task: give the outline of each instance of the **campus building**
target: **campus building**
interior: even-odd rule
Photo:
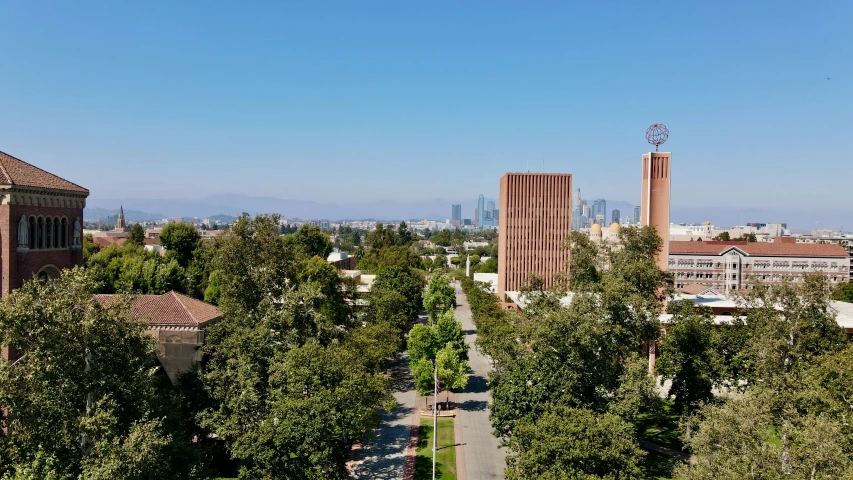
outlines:
[[[667,269],[673,274],[676,288],[683,291],[711,288],[724,292],[749,288],[749,281],[754,278],[764,283],[774,283],[789,279],[794,282],[802,282],[806,273],[820,272],[827,276],[832,285],[850,280],[850,257],[844,248],[836,244],[817,244],[797,243],[795,237],[779,237],[773,242],[711,241],[670,241]]]
[[[498,293],[501,300],[505,300],[507,291],[518,291],[532,273],[541,277],[547,287],[552,286],[556,274],[567,271],[570,251],[561,247],[563,242],[571,233],[572,174],[507,173],[500,180],[499,228]]]
[[[87,189],[36,167],[0,151],[0,236],[0,262],[2,266],[2,278],[0,288],[3,298],[26,281],[35,277],[56,278],[62,269],[71,268],[82,263],[82,240],[83,210],[89,193]]]
[[[667,255],[669,240],[671,161],[671,152],[650,152],[642,156],[642,178],[640,216],[639,224],[643,226],[654,226],[663,242],[662,249],[657,258],[657,265],[663,270],[667,270]]]

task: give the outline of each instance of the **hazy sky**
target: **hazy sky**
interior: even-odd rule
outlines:
[[[0,149],[90,188],[93,197],[197,198],[216,193],[239,193],[325,201],[444,198],[450,201],[497,195],[499,177],[507,171],[539,170],[570,172],[586,196],[639,201],[640,154],[649,150],[643,132],[651,122],[667,123],[672,137],[662,150],[673,151],[673,203],[682,206],[819,206],[853,200],[853,1],[603,2],[409,2],[358,1],[144,2],[0,2]]]

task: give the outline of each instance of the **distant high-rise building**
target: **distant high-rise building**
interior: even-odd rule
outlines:
[[[462,215],[462,208],[461,204],[452,204],[452,209],[451,224],[455,226],[460,226],[462,218],[461,213]]]
[[[532,273],[543,279],[547,288],[551,286],[557,273],[567,271],[570,252],[562,247],[563,240],[571,233],[572,174],[507,173],[500,179],[500,223],[498,247],[498,295],[505,301],[505,291],[518,291]]]
[[[474,217],[474,227],[480,228],[480,221],[479,208],[475,208]]]
[[[666,271],[668,267],[670,203],[671,153],[667,152],[652,152],[642,155],[642,174],[640,224],[654,226],[663,242],[662,248],[655,259],[660,269]]]
[[[620,210],[616,209],[615,208],[612,212],[612,223],[620,224],[620,215],[621,214]]]
[[[496,220],[494,215],[495,207],[495,201],[487,201],[486,204],[485,210],[487,222],[484,226],[487,227],[492,227],[496,225]]]
[[[595,223],[601,226],[603,225],[605,221],[605,217],[604,214],[596,214],[595,217]]]
[[[641,218],[640,210],[641,210],[640,206],[636,206],[634,207],[633,216],[633,222],[638,225],[640,224]]]
[[[606,199],[595,199],[593,205],[593,210],[592,214],[593,218],[599,219],[598,218],[600,214],[602,217],[602,221],[598,223],[602,225],[604,220],[607,216]]]
[[[475,216],[476,226],[482,228],[485,224],[484,220],[485,218],[485,212],[484,197],[481,193],[478,198],[477,210]]]
[[[494,226],[499,226],[499,209],[494,209],[493,212],[492,216],[494,224]]]

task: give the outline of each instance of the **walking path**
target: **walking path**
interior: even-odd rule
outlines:
[[[676,458],[685,462],[694,463],[697,461],[696,457],[685,452],[666,447],[641,439],[638,442],[639,446],[645,450],[652,451]]]
[[[477,336],[468,302],[459,285],[456,285],[457,305],[455,317],[462,322],[462,328],[465,333],[465,341],[469,346],[469,363],[472,371],[466,389],[457,395],[458,407],[456,431],[457,443],[457,454],[460,480],[464,478],[470,480],[504,479],[505,451],[499,447],[499,440],[492,434],[493,428],[489,419],[488,405],[492,402],[487,382],[488,374],[491,370],[491,360],[477,351],[475,344]]]
[[[404,478],[408,450],[412,450],[415,446],[410,444],[410,437],[414,434],[416,439],[417,431],[412,432],[412,424],[416,425],[419,418],[415,403],[416,397],[413,380],[410,373],[408,353],[403,352],[390,366],[395,398],[399,406],[390,412],[381,412],[381,424],[374,438],[368,440],[354,455],[354,460],[349,463],[352,479],[398,480]]]

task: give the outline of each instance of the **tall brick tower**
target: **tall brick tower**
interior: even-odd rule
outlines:
[[[505,291],[518,291],[532,273],[544,279],[546,287],[552,286],[555,275],[568,270],[569,251],[562,248],[562,242],[571,234],[572,202],[572,174],[507,173],[500,179],[500,188],[498,262],[498,295],[505,302]]]
[[[71,268],[82,263],[82,244],[83,210],[89,190],[27,163],[10,155],[0,152],[0,261],[2,265],[2,277],[0,281],[0,292],[4,297],[33,277],[52,278],[57,276],[62,269]]]
[[[82,243],[83,211],[89,190],[38,168],[10,155],[0,152],[0,266],[0,295],[5,298],[13,290],[22,286],[23,282],[37,277],[50,279],[57,277],[62,269],[71,268],[82,263]],[[16,360],[18,352],[2,349],[0,356],[5,360]]]
[[[670,207],[671,152],[650,152],[642,155],[642,179],[640,221],[641,226],[650,225],[654,227],[663,241],[663,247],[657,258],[657,265],[666,272],[667,268],[669,239]]]

